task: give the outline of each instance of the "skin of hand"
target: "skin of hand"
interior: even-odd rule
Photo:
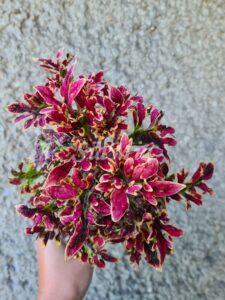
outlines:
[[[36,242],[37,255],[38,261],[38,278],[39,284],[37,300],[82,300],[84,297],[91,282],[94,268],[88,264],[75,259],[65,261],[64,256],[64,251],[65,247],[62,243],[59,247],[54,240],[49,240],[45,247],[42,240],[38,239]]]

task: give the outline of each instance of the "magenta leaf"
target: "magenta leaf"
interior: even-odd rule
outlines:
[[[54,106],[56,105],[60,105],[61,104],[57,99],[56,101],[55,96],[53,92],[48,88],[50,87],[44,86],[36,86],[35,88],[38,92],[43,98],[47,104],[50,104]]]
[[[60,93],[62,97],[67,97],[68,89],[69,84],[73,74],[73,69],[74,71],[75,64],[72,64],[68,71],[67,72],[62,84],[61,88],[60,89]]]
[[[103,200],[97,200],[92,202],[92,206],[95,211],[101,215],[104,216],[110,215],[110,205]]]
[[[122,155],[124,155],[127,151],[131,145],[131,141],[130,141],[128,136],[127,134],[123,134],[120,142],[120,150]]]
[[[80,163],[80,168],[81,166],[82,170],[86,171],[90,171],[92,167],[92,165],[90,161],[86,159],[83,159]]]
[[[26,129],[30,127],[35,121],[35,120],[33,117],[32,119],[28,119],[24,124],[24,129]]]
[[[157,173],[158,169],[158,160],[153,158],[154,159],[150,159],[145,163],[143,171],[140,177],[140,178],[145,179],[149,178],[150,177],[151,177]]]
[[[112,220],[115,222],[119,222],[127,210],[129,206],[128,198],[124,190],[120,189],[120,190],[115,189],[112,193],[111,196],[111,210]]]
[[[72,179],[75,185],[79,188],[83,190],[84,189],[87,187],[87,183],[83,180],[82,180],[80,171],[78,171],[80,170],[76,168],[73,173],[72,175]]]
[[[112,86],[110,91],[111,93],[111,97],[112,101],[116,103],[120,103],[124,102],[124,99],[122,94],[118,88]]]
[[[136,165],[133,171],[132,178],[132,180],[136,180],[135,181],[139,180],[142,176],[143,173],[144,175],[145,165],[146,164],[139,164],[137,165]]]
[[[104,99],[104,105],[106,109],[107,113],[109,113],[110,114],[113,110],[113,104],[111,100],[107,97]]]
[[[87,229],[80,223],[78,223],[66,246],[65,251],[66,258],[70,258],[76,255],[83,245],[86,239],[87,235]]]
[[[156,206],[157,204],[157,199],[155,198],[155,194],[151,192],[143,191],[143,193],[142,191],[143,195],[145,198],[151,205]]]
[[[178,183],[166,181],[153,181],[155,182],[151,182],[151,186],[154,188],[154,194],[159,197],[170,196],[175,194],[179,192],[185,188],[186,186],[186,185]]]
[[[77,197],[78,193],[77,190],[68,184],[63,183],[65,184],[58,186],[53,185],[46,188],[47,193],[54,199],[64,200],[71,199]]]
[[[102,183],[98,183],[95,187],[96,190],[103,192],[107,192],[111,191],[112,187],[112,184],[107,182],[100,182]]]
[[[56,185],[54,184],[61,182],[59,181],[63,179],[67,176],[71,169],[73,165],[73,162],[71,161],[68,162],[62,165],[56,167],[49,173],[47,178],[45,182],[45,187],[51,186],[52,185]]]
[[[141,102],[139,102],[137,106],[138,112],[138,125],[141,126],[143,121],[145,117],[145,111],[146,113],[145,105]]]
[[[133,185],[132,185],[128,187],[126,192],[129,194],[137,195],[136,194],[137,192],[141,190],[142,186],[141,184],[135,184]]]
[[[109,158],[106,158],[98,161],[99,165],[101,168],[102,169],[105,171],[110,172],[108,173],[113,173],[115,170],[115,164],[113,160]]]
[[[69,89],[68,100],[68,105],[72,105],[72,103],[83,87],[85,83],[85,79],[83,78],[81,79],[79,79],[71,84]]]
[[[124,169],[125,173],[129,176],[131,175],[134,167],[134,162],[133,158],[129,157],[130,158],[127,158],[124,164]]]
[[[93,257],[94,264],[98,266],[98,268],[104,269],[103,268],[105,267],[105,263],[103,259],[97,257],[99,256],[96,255],[94,256]]]

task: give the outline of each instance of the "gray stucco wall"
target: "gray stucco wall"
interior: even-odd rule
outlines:
[[[66,51],[76,52],[78,59],[76,74],[94,72],[101,68],[105,69],[105,78],[114,84],[125,84],[133,93],[140,92],[144,97],[147,104],[150,100],[165,112],[165,121],[175,127],[178,144],[172,155],[175,171],[186,165],[193,172],[200,160],[214,160],[216,167],[215,176],[211,184],[216,190],[216,198],[205,198],[204,206],[199,208],[194,207],[190,212],[186,212],[184,205],[175,202],[171,208],[171,219],[185,230],[184,237],[175,241],[175,254],[168,258],[162,273],[153,270],[147,265],[141,264],[139,272],[134,272],[125,258],[121,264],[96,271],[86,300],[105,299],[113,300],[128,299],[141,300],[156,299],[225,299],[225,234],[224,173],[225,131],[224,127],[225,115],[225,16],[225,0],[162,0],[80,1],[0,0],[0,87],[1,110],[0,127],[1,159],[0,236],[0,299],[35,299],[37,288],[37,275],[34,239],[25,236],[23,232],[26,222],[15,214],[14,205],[22,201],[16,190],[7,183],[10,168],[15,167],[18,161],[30,155],[36,133],[32,129],[23,133],[21,124],[13,126],[9,115],[4,110],[5,106],[26,92],[31,91],[33,85],[40,83],[39,77],[41,73],[30,58],[53,56],[58,48],[64,47]]]

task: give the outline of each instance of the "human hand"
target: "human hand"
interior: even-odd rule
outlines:
[[[38,296],[37,300],[82,300],[86,293],[91,281],[93,273],[93,267],[88,264],[89,263],[84,263],[78,260],[72,259],[68,261],[65,261],[64,256],[64,252],[65,246],[63,245],[57,246],[55,241],[49,240],[46,246],[44,246],[42,240],[38,239],[37,242],[38,270],[38,282],[39,280]]]

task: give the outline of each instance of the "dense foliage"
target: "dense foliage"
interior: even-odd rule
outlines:
[[[12,170],[11,184],[21,185],[21,192],[29,194],[30,199],[28,204],[17,205],[17,212],[32,220],[32,226],[25,229],[27,234],[36,234],[46,244],[50,238],[66,242],[65,256],[77,258],[101,268],[105,266],[105,261],[116,262],[118,259],[110,255],[104,247],[109,243],[123,243],[126,252],[130,257],[130,261],[137,267],[142,257],[155,268],[160,269],[167,254],[171,254],[173,249],[173,238],[182,236],[182,230],[172,226],[166,209],[171,200],[185,201],[188,209],[192,203],[202,205],[202,196],[206,193],[213,194],[213,190],[204,183],[213,176],[213,163],[201,163],[193,176],[187,179],[188,172],[184,170],[174,174],[169,174],[169,158],[166,147],[175,145],[174,129],[161,124],[163,113],[151,104],[146,107],[143,102],[143,97],[138,95],[131,96],[125,86],[113,86],[104,79],[102,70],[95,74],[81,75],[75,80],[73,74],[75,64],[71,64],[74,56],[67,54],[64,60],[62,51],[58,51],[55,60],[47,59],[37,59],[43,69],[49,73],[45,84],[35,86],[35,92],[24,94],[24,102],[16,102],[7,107],[9,111],[17,115],[15,122],[25,120],[24,127],[39,126],[43,129],[36,142],[36,151],[34,163],[27,160],[19,164],[18,170]],[[133,123],[130,128],[126,122]]]

